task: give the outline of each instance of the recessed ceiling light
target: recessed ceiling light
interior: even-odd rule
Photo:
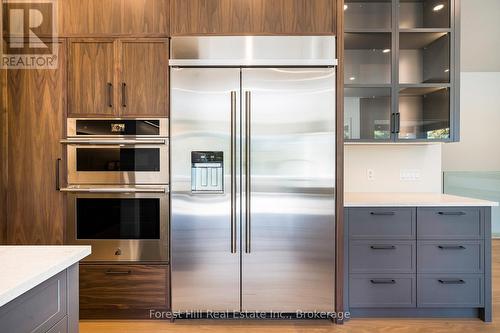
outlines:
[[[392,50],[388,49],[385,49],[381,51],[384,53],[388,53]]]
[[[348,9],[348,5],[346,4],[344,4],[344,10],[347,10]]]
[[[437,12],[438,11],[442,10],[444,8],[444,4],[440,4],[436,5],[434,8],[433,6],[433,11]]]
[[[357,78],[353,77],[350,77],[349,80],[351,81],[353,81]]]

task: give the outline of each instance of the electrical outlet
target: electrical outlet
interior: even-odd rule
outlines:
[[[373,169],[367,169],[367,179],[371,181],[375,180],[375,174]]]
[[[420,170],[418,169],[401,169],[400,172],[400,180],[403,181],[418,181],[420,178]]]

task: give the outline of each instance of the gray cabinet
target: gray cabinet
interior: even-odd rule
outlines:
[[[452,141],[459,141],[459,40],[460,36],[459,21],[459,0],[346,0],[344,9],[345,23],[345,71],[344,136],[347,141],[363,142]]]
[[[78,264],[76,264],[28,291],[0,308],[0,332],[23,333],[29,332],[34,333],[78,333]]]
[[[403,316],[480,317],[485,321],[491,321],[491,207],[383,207],[363,207],[361,208],[346,208],[345,243],[345,260],[347,264],[345,276],[346,290],[345,302],[353,317],[360,316]]]

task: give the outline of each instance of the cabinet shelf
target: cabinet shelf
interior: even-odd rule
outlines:
[[[450,4],[451,0],[400,0],[399,5],[399,28],[450,28],[450,15],[451,11]]]
[[[345,29],[390,29],[392,25],[392,4],[390,0],[346,0],[344,5]]]

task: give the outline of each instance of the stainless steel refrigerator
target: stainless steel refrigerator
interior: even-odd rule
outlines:
[[[334,311],[335,241],[335,38],[327,36],[291,37],[233,37],[180,37],[172,39],[171,62],[171,223],[172,310],[182,312],[234,311],[285,312]]]

